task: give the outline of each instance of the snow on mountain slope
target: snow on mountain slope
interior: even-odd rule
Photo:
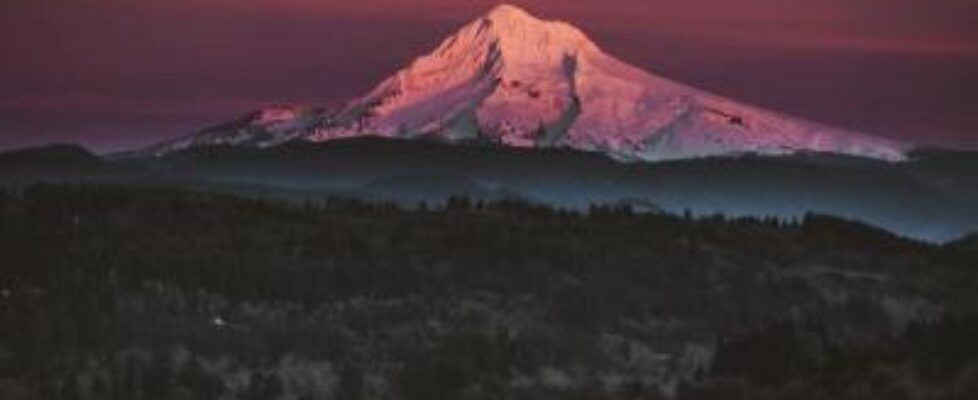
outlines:
[[[148,153],[154,155],[160,155],[196,147],[220,145],[229,145],[267,147],[277,145],[292,140],[303,138],[320,126],[324,125],[332,113],[321,109],[277,104],[249,114],[237,120],[205,129],[195,134],[179,138],[156,145],[140,153]]]
[[[367,94],[336,113],[299,117],[302,113],[275,112],[267,121],[260,117],[232,130],[206,132],[163,149],[176,149],[211,143],[228,143],[267,146],[298,138],[315,141],[368,135],[397,138],[426,138],[450,141],[479,140],[520,147],[563,147],[605,153],[618,159],[652,161],[747,153],[778,155],[803,151],[836,153],[895,161],[905,158],[902,144],[800,120],[716,96],[654,75],[617,60],[603,52],[578,29],[563,22],[542,21],[513,6],[503,5],[462,28],[429,54],[418,59]]]

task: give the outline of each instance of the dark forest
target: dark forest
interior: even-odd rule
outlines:
[[[97,185],[34,185],[0,194],[0,399],[92,399],[501,399],[971,399],[978,393],[978,237],[937,245],[909,240],[860,223],[812,213],[798,220],[710,217],[637,212],[624,205],[596,205],[585,211],[568,211],[515,200],[484,202],[456,196],[441,204],[394,205],[333,198],[301,203],[189,191]]]

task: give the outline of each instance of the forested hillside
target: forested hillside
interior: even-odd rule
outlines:
[[[400,206],[336,199],[300,204],[185,191],[104,186],[32,186],[0,194],[0,398],[91,399],[403,399],[627,399],[650,398],[712,399],[973,398],[978,394],[978,255],[972,239],[941,246],[906,240],[869,226],[813,214],[797,221],[712,218],[638,213],[625,206],[594,206],[587,212],[564,211],[517,201],[480,202],[454,197],[443,205]]]

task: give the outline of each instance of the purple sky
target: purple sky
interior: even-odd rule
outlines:
[[[0,2],[0,149],[52,142],[77,142],[103,152],[151,143],[227,120],[268,103],[332,103],[358,96],[398,67],[432,48],[445,36],[494,5],[490,0],[177,0],[146,2],[127,0],[8,0]],[[583,29],[610,54],[656,73],[727,96],[815,120],[903,140],[954,147],[978,148],[978,1],[970,0],[528,0],[515,2],[539,16],[567,20]]]

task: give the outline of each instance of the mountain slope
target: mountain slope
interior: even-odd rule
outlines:
[[[617,159],[653,161],[748,153],[779,155],[801,152],[827,152],[895,161],[905,159],[902,145],[890,141],[803,121],[706,93],[646,72],[607,55],[581,31],[566,23],[539,20],[519,8],[503,5],[457,31],[431,53],[420,58],[377,86],[374,90],[337,111],[277,113],[284,117],[269,121],[249,117],[245,124],[207,131],[158,146],[151,151],[154,155],[211,144],[233,144],[265,147],[296,139],[323,141],[349,137],[376,136],[395,138],[424,138],[452,142],[480,141],[515,147],[561,147],[605,153]]]
[[[193,148],[218,145],[225,145],[267,147],[302,138],[318,126],[329,113],[327,110],[307,107],[283,105],[275,105],[248,114],[236,120],[210,127],[191,135],[164,142],[144,150],[122,155],[123,157],[149,155],[160,155]]]

